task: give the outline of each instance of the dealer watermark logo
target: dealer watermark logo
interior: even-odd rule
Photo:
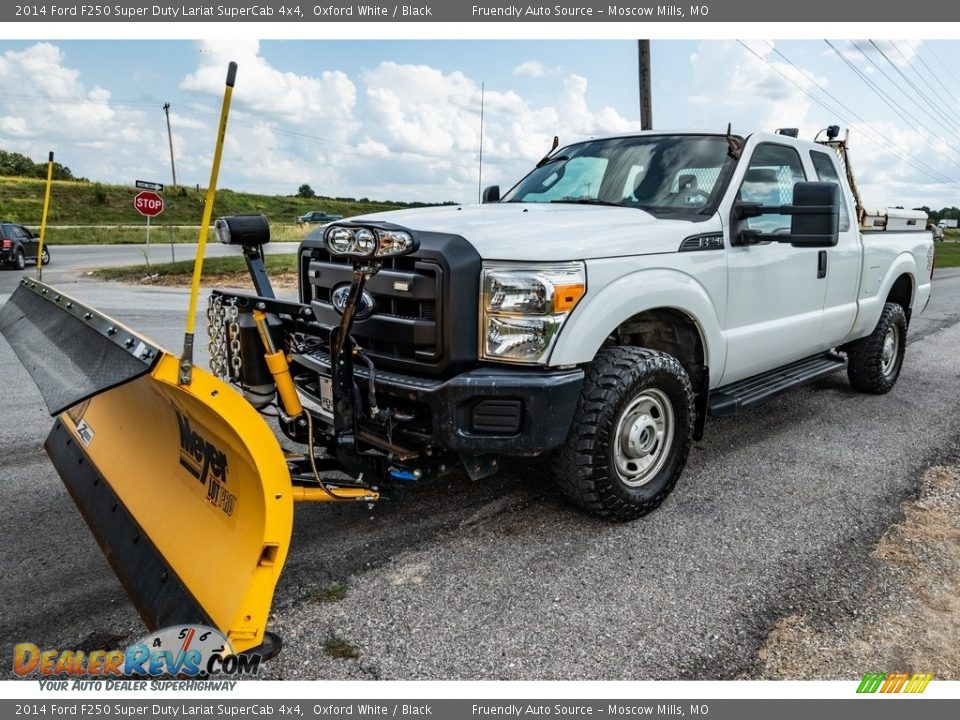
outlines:
[[[227,515],[232,517],[237,501],[236,495],[228,491],[226,486],[228,470],[228,460],[225,452],[195,429],[192,426],[189,418],[178,410],[175,410],[179,427],[180,445],[179,464],[203,485],[207,486],[207,500]]]
[[[866,673],[856,691],[857,693],[868,694],[876,693],[891,694],[897,693],[916,694],[923,693],[932,678],[932,673],[916,673],[896,672],[894,673]]]
[[[165,677],[185,678],[189,680],[205,680],[212,677],[252,675],[258,673],[261,655],[235,654],[229,640],[219,630],[203,625],[177,625],[147,635],[123,650],[75,650],[41,649],[35,644],[27,642],[18,644],[14,647],[13,670],[15,675],[22,678],[35,678],[41,680],[41,689],[57,690],[76,689],[118,690],[147,689],[144,682],[133,688],[127,679],[145,679]]]

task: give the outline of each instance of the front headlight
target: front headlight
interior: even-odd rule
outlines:
[[[534,364],[544,363],[567,316],[587,290],[584,263],[569,263],[519,266],[508,264],[485,264],[481,280],[481,355],[483,359]]]

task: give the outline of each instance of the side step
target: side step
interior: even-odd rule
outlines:
[[[846,359],[837,354],[830,352],[825,354],[810,357],[718,389],[710,393],[708,410],[711,415],[723,417],[731,417],[768,399],[791,389],[817,380],[844,368],[846,364]]]

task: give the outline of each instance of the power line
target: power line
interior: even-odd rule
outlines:
[[[947,145],[951,149],[955,149],[936,133],[932,131],[901,106],[869,78],[836,48],[829,40],[824,40],[837,55],[857,76],[863,82],[895,112],[906,116],[932,136]],[[927,144],[938,153],[942,150],[936,147],[924,134],[918,134],[921,140]],[[944,155],[947,160],[960,168],[960,163]],[[863,54],[863,52],[855,48]]]
[[[866,124],[862,129],[864,139],[875,145],[882,151],[902,161],[915,170],[929,177],[937,182],[960,185],[960,181],[953,179],[919,159],[912,156],[909,150],[884,139],[878,140],[871,137],[874,131]],[[804,87],[782,72],[765,58],[740,40],[737,41],[748,51],[770,67],[775,72],[793,85],[815,102],[845,123],[850,124],[850,120],[834,108],[829,106],[819,98],[807,91]],[[899,154],[890,149],[890,145],[900,150],[905,154]],[[861,117],[861,122],[866,123]]]
[[[924,83],[936,97],[940,93],[928,81],[924,75],[917,69],[916,64],[912,62],[895,42],[891,41],[892,45],[907,66],[911,68],[916,76]],[[933,73],[920,55],[918,51],[915,51],[913,57],[915,60],[919,60],[932,76],[949,95],[949,92],[937,76]]]
[[[940,64],[953,79],[960,86],[960,80],[953,72],[950,68],[939,56],[931,45],[925,45],[930,53]]]
[[[950,128],[941,122],[941,117],[946,118],[934,102],[929,99],[925,93],[921,91],[913,81],[909,79],[906,75],[886,54],[877,44],[874,40],[869,40],[870,44],[874,47],[887,62],[921,99],[930,107],[932,112],[927,113],[934,121],[939,123],[947,132],[956,132],[960,131],[960,127],[954,122]],[[884,73],[884,76],[909,99],[909,95]]]

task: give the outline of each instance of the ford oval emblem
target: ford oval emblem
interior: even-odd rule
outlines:
[[[372,315],[375,307],[375,302],[373,297],[368,291],[364,290],[358,299],[355,310],[354,316],[356,320],[362,320],[366,319]],[[331,303],[338,314],[343,315],[350,293],[351,285],[345,284],[333,289],[331,296]]]

